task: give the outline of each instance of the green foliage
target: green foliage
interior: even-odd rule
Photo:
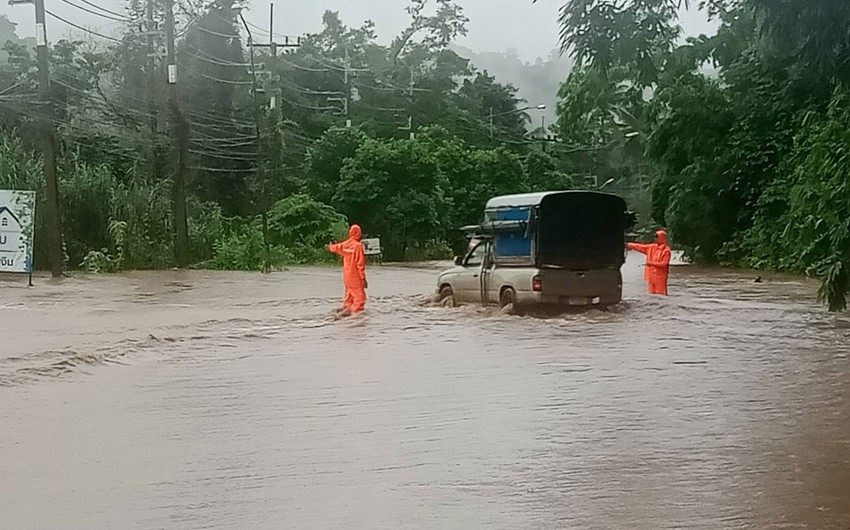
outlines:
[[[491,196],[542,187],[572,187],[566,156],[536,154],[526,138],[528,121],[515,88],[474,67],[450,46],[453,40],[466,33],[467,18],[454,0],[408,0],[408,24],[388,46],[378,41],[372,23],[349,27],[333,11],[324,14],[322,31],[305,39],[299,49],[273,56],[267,50],[254,48],[255,57],[271,75],[259,77],[259,91],[252,93],[247,72],[250,53],[242,39],[236,4],[228,0],[203,6],[189,3],[182,8],[190,23],[177,35],[178,105],[171,105],[163,71],[152,72],[162,61],[148,56],[150,39],[154,48],[162,48],[163,35],[147,33],[144,24],[123,27],[120,42],[61,40],[50,45],[51,99],[55,110],[63,235],[68,266],[97,271],[171,267],[174,263],[174,216],[171,184],[179,148],[185,146],[187,209],[192,263],[220,268],[259,269],[269,250],[276,265],[332,260],[323,247],[328,240],[344,238],[345,213],[370,235],[381,237],[391,259],[445,257],[459,225],[479,220],[484,202]],[[39,148],[42,135],[34,53],[29,43],[17,38],[11,26],[0,17],[0,33],[12,36],[0,60],[0,186],[37,191],[35,266],[46,266],[44,187]],[[133,19],[146,17],[145,4],[130,0],[126,10]],[[259,214],[267,212],[269,241],[264,241]],[[343,97],[353,126],[343,128]],[[154,20],[162,19],[162,6],[154,5]]]
[[[388,259],[402,259],[409,243],[417,241],[425,241],[447,227],[443,225],[449,210],[447,195],[449,180],[441,170],[428,140],[394,140],[384,141],[369,139],[359,148],[354,158],[348,160],[342,171],[342,178],[333,201],[351,222],[361,224],[369,234],[379,234],[386,242]]]
[[[80,265],[81,269],[92,273],[113,272],[117,272],[123,270],[124,256],[124,245],[126,241],[126,237],[127,223],[122,221],[111,221],[109,228],[109,233],[112,240],[113,248],[113,253],[108,249],[104,248],[98,251],[92,250],[88,252]]]
[[[280,268],[285,266],[335,262],[335,257],[324,248],[328,242],[341,240],[347,237],[348,226],[345,217],[336,212],[332,207],[316,201],[309,196],[301,194],[284,199],[274,204],[268,215],[269,233],[269,261],[273,267]],[[262,270],[266,256],[266,249],[263,239],[261,218],[257,217],[247,222],[241,222],[237,219],[219,219],[213,225],[221,228],[222,232],[212,244],[212,255],[210,259],[201,263],[201,267],[216,269],[257,271]]]
[[[407,249],[406,259],[412,261],[426,261],[451,259],[453,255],[452,247],[447,242],[439,238],[421,243],[417,243]]]
[[[645,156],[637,161],[654,169],[652,210],[656,221],[672,229],[674,241],[697,259],[816,274],[824,280],[820,295],[833,311],[845,308],[848,282],[848,199],[847,124],[850,120],[846,84],[850,79],[850,50],[846,28],[850,26],[850,3],[825,0],[802,2],[778,0],[710,0],[697,4],[722,21],[717,34],[676,46],[679,0],[574,0],[564,5],[561,18],[563,43],[580,65],[562,88],[558,119],[562,135],[589,146],[617,140],[617,131],[631,129],[644,139]],[[717,80],[698,71],[709,62],[719,70]]]
[[[565,172],[561,171],[557,159],[553,156],[541,150],[532,150],[526,156],[524,163],[527,176],[528,187],[532,191],[563,190],[575,189],[576,185],[572,176]]]
[[[345,239],[348,235],[348,224],[345,217],[337,212],[330,206],[320,202],[305,194],[298,194],[277,202],[269,213],[268,219],[271,243],[285,245],[291,247],[300,246],[321,249],[329,242]]]
[[[339,128],[335,127],[328,130],[311,148],[308,153],[310,177],[307,186],[308,191],[319,201],[327,203],[331,202],[339,184],[341,171],[347,160],[354,157],[359,147],[367,140],[367,135],[357,128]]]
[[[811,111],[803,115],[803,127],[797,136],[793,151],[782,166],[782,177],[772,184],[759,200],[753,226],[745,232],[740,242],[742,254],[747,256],[747,265],[818,274],[825,281],[820,295],[833,311],[846,309],[847,276],[850,259],[850,161],[850,91],[841,88],[835,95],[825,116]]]

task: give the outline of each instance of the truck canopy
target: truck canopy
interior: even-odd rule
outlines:
[[[564,268],[572,270],[588,270],[606,268],[619,268],[625,260],[625,232],[629,224],[629,214],[624,200],[616,195],[587,191],[563,191],[513,195],[494,198],[487,202],[482,230],[493,234],[495,260],[499,265],[534,266],[545,268]]]

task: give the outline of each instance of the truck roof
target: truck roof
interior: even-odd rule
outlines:
[[[508,208],[517,208],[538,206],[544,198],[551,195],[570,194],[601,195],[612,195],[612,194],[596,191],[576,190],[570,191],[550,191],[508,195],[491,198],[486,204],[485,210]]]

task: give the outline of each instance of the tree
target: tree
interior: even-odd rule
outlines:
[[[528,188],[532,191],[569,190],[575,188],[575,182],[572,176],[562,171],[558,160],[551,155],[541,150],[534,149],[528,152],[524,161],[525,171],[527,175]]]
[[[383,140],[369,139],[358,149],[355,157],[347,161],[343,169],[342,178],[333,201],[351,222],[361,224],[367,234],[380,235],[385,243],[389,260],[403,258],[410,244],[422,244],[442,234],[450,207],[448,198],[449,180],[442,171],[428,142],[420,140]]]
[[[308,157],[309,165],[308,179],[306,185],[307,190],[319,201],[330,204],[339,186],[341,179],[342,170],[347,161],[355,157],[358,150],[368,138],[359,128],[331,128],[310,148]]]
[[[698,259],[818,274],[824,282],[820,293],[831,309],[844,309],[848,278],[846,189],[837,175],[848,173],[840,153],[847,140],[840,123],[847,120],[847,84],[850,79],[850,42],[845,29],[850,25],[850,6],[847,2],[764,0],[712,0],[698,3],[722,21],[718,33],[675,46],[677,0],[574,0],[562,8],[562,44],[584,69],[579,77],[571,76],[563,90],[559,125],[565,134],[573,130],[593,142],[611,136],[611,114],[618,127],[626,115],[609,104],[618,91],[641,89],[641,98],[626,98],[632,114],[645,131],[646,155],[659,174],[652,186],[655,219],[673,228],[674,240]],[[709,79],[698,70],[708,61],[718,68],[719,80]]]

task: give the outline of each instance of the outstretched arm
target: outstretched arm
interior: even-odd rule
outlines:
[[[343,255],[342,248],[342,243],[335,243],[327,245],[328,250],[333,253],[341,256]]]
[[[628,243],[626,247],[630,250],[636,251],[643,254],[648,254],[649,250],[652,248],[653,244],[646,244]]]

